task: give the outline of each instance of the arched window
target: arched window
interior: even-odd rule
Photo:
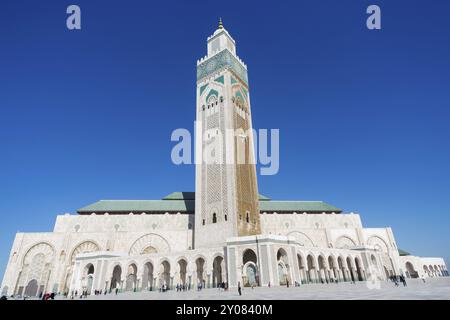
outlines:
[[[227,221],[227,215],[225,213],[224,218],[224,220]]]
[[[205,219],[203,219],[202,222],[203,225],[205,225]]]
[[[212,223],[216,223],[217,221],[217,217],[216,213],[213,213],[212,222]]]
[[[246,222],[249,223],[249,212],[246,212]]]

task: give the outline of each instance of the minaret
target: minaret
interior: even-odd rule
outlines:
[[[196,146],[196,176],[195,233],[194,248],[224,245],[227,238],[241,236],[260,234],[258,191],[255,162],[247,68],[236,54],[236,43],[224,27],[220,18],[218,29],[207,40],[207,55],[197,62]]]

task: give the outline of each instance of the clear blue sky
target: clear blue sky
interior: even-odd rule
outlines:
[[[177,128],[192,128],[195,114],[196,60],[206,54],[206,38],[215,30],[219,16],[237,42],[238,55],[248,64],[254,128],[280,128],[280,171],[278,175],[259,177],[260,192],[275,199],[322,200],[344,209],[360,213],[365,227],[393,227],[399,247],[418,255],[449,257],[450,227],[450,46],[449,1],[357,1],[353,0],[287,1],[229,1],[216,5],[210,1],[22,1],[1,1],[0,8],[0,276],[4,270],[16,231],[51,231],[57,214],[76,213],[76,209],[101,199],[158,199],[171,192],[194,190],[194,166],[174,166],[170,159],[170,133]],[[73,32],[66,29],[66,7],[77,3],[82,9],[82,31]],[[379,4],[382,10],[382,31],[368,31],[365,25],[368,4]]]

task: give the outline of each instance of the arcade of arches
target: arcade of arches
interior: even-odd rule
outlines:
[[[320,251],[286,246],[273,246],[270,255],[265,256],[255,247],[242,247],[239,251],[239,260],[237,265],[239,272],[236,282],[244,286],[264,286],[269,284],[282,286],[307,284],[364,281],[372,279],[385,280],[399,272],[393,264],[386,264],[384,259],[375,251],[367,251],[361,252],[344,249],[336,249],[331,252]],[[184,285],[190,289],[203,288],[214,288],[228,281],[226,261],[224,255],[218,253],[210,255],[197,255],[177,258],[163,257],[152,260],[132,261],[114,264],[109,268],[103,285],[96,289],[126,291],[157,290],[162,287],[172,289],[179,285]],[[80,290],[92,291],[96,276],[95,263],[86,262],[83,273]],[[423,270],[431,277],[449,276],[445,266],[439,265],[424,265]],[[411,262],[405,262],[403,275],[410,278],[417,278],[419,273]],[[27,291],[33,293],[36,289],[36,282],[31,282]],[[265,257],[272,257],[272,262],[265,261]],[[263,269],[270,265],[268,270]]]
[[[305,248],[273,245],[271,254],[264,257],[258,247],[243,247],[239,252],[239,263],[236,268],[241,271],[236,280],[243,286],[280,285],[280,286],[322,283],[366,281],[374,278],[384,280],[397,273],[391,260],[387,260],[376,251],[360,253],[346,249],[335,249],[331,252],[312,250]],[[82,263],[76,263],[79,267],[77,285],[72,287],[80,292],[85,290],[89,295],[93,290],[124,291],[156,290],[162,287],[172,289],[178,284],[183,284],[192,289],[197,287],[208,288],[215,287],[228,282],[227,268],[225,256],[219,252],[209,255],[182,256],[174,259],[169,256],[152,259],[146,258],[129,261],[119,261],[102,265],[93,257],[92,261],[84,259]],[[48,278],[50,265],[49,260],[53,253],[50,246],[40,245],[36,248],[32,248],[24,259],[26,275],[19,275],[20,285],[20,295],[36,296],[45,290],[45,279]],[[424,274],[429,277],[443,277],[449,275],[445,265],[437,264],[425,264],[420,267],[411,260],[403,263],[403,268],[397,269],[408,278],[417,278]],[[92,245],[83,244],[84,250],[93,249]],[[269,264],[273,274],[262,269]],[[270,256],[273,262],[263,261]],[[106,274],[100,274],[99,270],[106,270]],[[156,252],[149,254],[156,257]]]

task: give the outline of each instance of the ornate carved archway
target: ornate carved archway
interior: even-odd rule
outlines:
[[[170,246],[167,240],[161,236],[153,233],[150,234],[147,234],[137,239],[131,246],[129,252],[129,256],[136,256],[144,254],[157,253],[170,253]]]

